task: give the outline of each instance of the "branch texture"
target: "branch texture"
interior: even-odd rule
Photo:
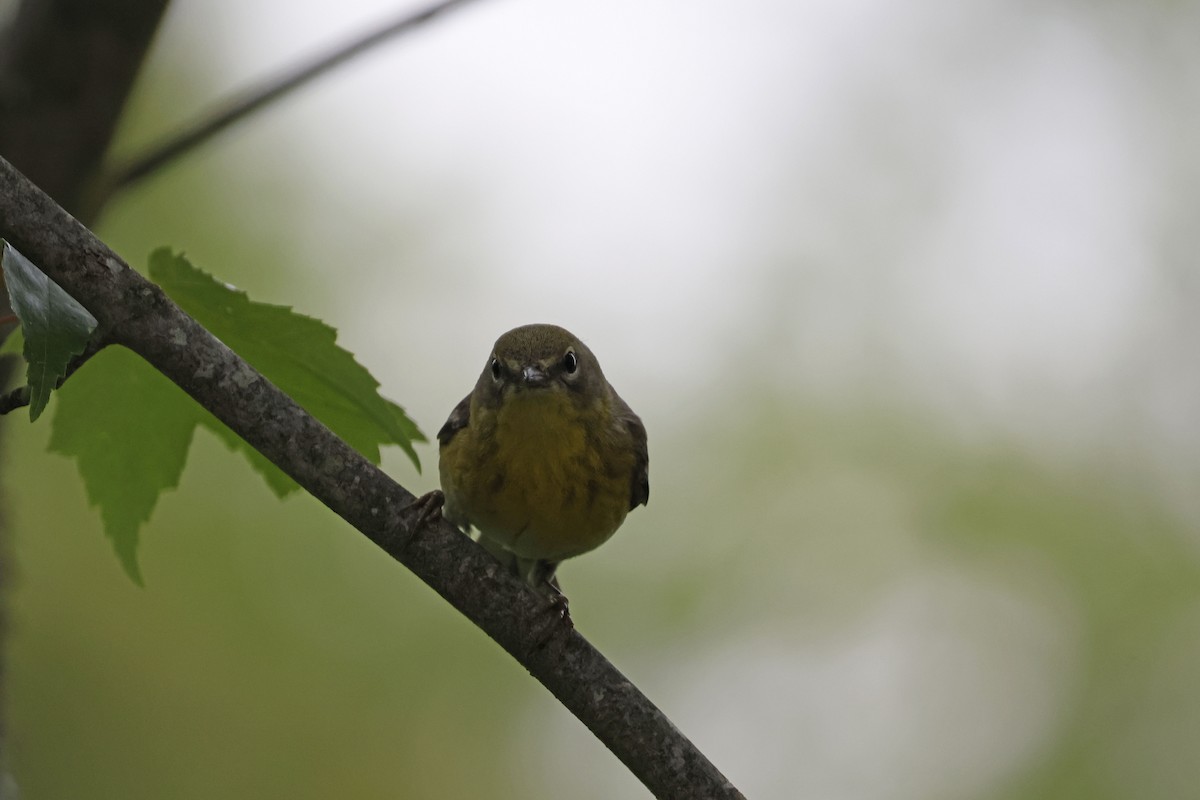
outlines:
[[[495,640],[558,698],[659,798],[739,798],[743,796],[645,696],[577,632],[547,612],[544,599],[508,573],[495,560],[446,522],[422,526],[409,493],[334,435],[179,308],[8,163],[0,157],[0,233],[94,315],[109,340],[139,354],[317,498],[416,575]]]

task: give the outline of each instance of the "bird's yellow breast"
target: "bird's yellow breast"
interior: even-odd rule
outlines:
[[[473,525],[486,537],[523,558],[557,561],[587,552],[605,542],[622,523],[629,508],[630,478],[634,465],[632,449],[617,434],[608,405],[598,402],[581,407],[569,394],[557,391],[535,391],[509,397],[498,409],[472,408],[471,423],[442,448],[440,466],[442,484],[446,497],[446,516],[455,522]]]

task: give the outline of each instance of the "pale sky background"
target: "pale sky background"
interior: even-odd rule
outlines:
[[[323,176],[328,194],[305,198],[313,216],[294,244],[334,282],[342,275],[362,290],[337,293],[342,336],[371,363],[451,319],[461,333],[405,355],[418,372],[465,360],[438,407],[414,408],[425,426],[469,387],[492,339],[508,327],[536,319],[566,323],[598,349],[618,385],[645,380],[690,390],[724,381],[732,361],[753,353],[785,367],[768,377],[815,392],[842,393],[880,385],[964,426],[1090,449],[1120,426],[1139,456],[1168,473],[1196,465],[1200,372],[1178,339],[1178,286],[1162,275],[1164,205],[1179,203],[1196,182],[1195,154],[1179,167],[1197,116],[1196,59],[1157,72],[1146,52],[1184,52],[1186,25],[1140,30],[1153,11],[1123,19],[1119,5],[1090,15],[1069,4],[909,2],[600,3],[501,0],[474,4],[341,70],[213,148],[250,168],[279,136],[306,155],[294,168]],[[159,51],[204,29],[214,97],[367,27],[398,8],[393,2],[176,3],[168,16]],[[389,255],[405,245],[406,229],[387,227],[391,213],[432,220],[420,237],[427,275],[389,272]],[[442,289],[406,306],[406,286],[416,280]],[[401,385],[408,368],[398,367],[380,378]],[[1196,278],[1174,275],[1195,301]]]

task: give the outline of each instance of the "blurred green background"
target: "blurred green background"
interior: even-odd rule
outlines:
[[[1195,3],[636,3],[576,4],[512,0],[477,4],[346,68],[116,201],[97,230],[135,265],[164,243],[260,299],[324,318],[430,435],[471,386],[497,334],[526,321],[560,322],[584,338],[650,431],[652,498],[604,548],[561,568],[577,625],[751,797],[867,799],[1200,798],[1200,365],[1200,229],[1193,224],[1200,181],[1200,7]],[[142,539],[143,590],[124,577],[69,461],[44,453],[50,426],[6,417],[5,492],[17,563],[8,647],[8,763],[26,798],[607,798],[648,796],[617,761],[498,648],[398,566],[308,497],[278,503],[244,462],[200,430],[179,490],[164,496]],[[364,26],[395,6],[379,2],[173,3],[115,149],[128,154],[205,103]],[[396,452],[384,466],[414,492],[436,485],[436,452],[424,447],[421,476]]]

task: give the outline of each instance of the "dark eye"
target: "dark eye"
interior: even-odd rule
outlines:
[[[563,358],[562,364],[564,369],[567,374],[574,374],[578,367],[578,361],[577,357],[573,351],[568,351]]]
[[[497,358],[493,357],[490,366],[491,372],[493,379],[498,381],[501,376],[501,365]]]

